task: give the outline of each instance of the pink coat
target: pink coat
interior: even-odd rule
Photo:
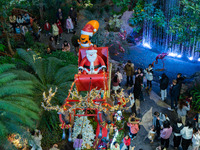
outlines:
[[[74,29],[74,26],[72,21],[71,18],[68,18],[66,21],[66,28],[69,29]]]

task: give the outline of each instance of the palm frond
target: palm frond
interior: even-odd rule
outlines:
[[[3,73],[1,74],[0,75],[0,86],[5,84],[11,81],[17,77],[18,76],[12,73]]]
[[[10,69],[11,69],[15,68],[15,65],[13,64],[4,64],[0,65],[0,73],[2,73],[9,70]]]

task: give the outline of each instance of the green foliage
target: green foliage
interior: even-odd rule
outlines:
[[[52,52],[52,54],[51,55],[47,55],[41,56],[45,58],[52,57],[59,58],[57,59],[63,60],[63,64],[66,65],[70,64],[77,65],[78,65],[78,57],[73,54],[75,53],[69,52],[55,51],[57,52]]]
[[[122,143],[122,139],[123,139],[125,134],[123,130],[121,130],[118,132],[118,136],[116,138],[116,142],[120,144]]]
[[[161,27],[165,27],[166,23],[166,19],[162,10],[160,9],[155,8],[154,4],[152,3],[149,4],[143,1],[139,0],[134,8],[134,10],[133,17],[129,19],[129,24],[132,26],[137,26],[136,28],[136,32],[139,32],[143,25],[144,21],[149,21],[155,24],[156,26]]]
[[[21,134],[26,127],[31,128],[35,128],[36,124],[35,121],[39,119],[38,115],[39,109],[35,102],[33,100],[31,96],[32,94],[33,96],[33,82],[28,79],[27,80],[23,80],[18,78],[17,72],[21,72],[18,70],[13,70],[11,69],[15,69],[15,65],[11,64],[2,64],[4,65],[0,65],[0,117],[1,115],[0,122],[0,141],[6,138],[8,134],[15,133],[19,133]],[[28,74],[27,71],[26,74]]]
[[[4,52],[5,46],[2,44],[0,44],[0,51]]]
[[[26,48],[28,48],[34,45],[34,40],[32,34],[29,32],[28,31],[25,35],[25,38]]]
[[[196,41],[200,41],[200,23],[199,25],[200,19],[200,15],[199,17],[200,9],[200,1],[194,0],[188,1],[190,0],[181,0],[181,3],[183,8],[183,12],[178,14],[178,13],[172,17],[169,23],[169,32],[173,33],[171,34],[176,34],[178,41],[184,43],[184,45],[188,46],[190,46],[185,43],[189,43],[191,44],[195,43],[195,39]]]
[[[114,4],[116,4],[118,6],[122,6],[122,7],[126,6],[130,4],[131,0],[112,0]]]
[[[33,99],[39,104],[37,105],[41,105],[41,101],[43,101],[43,92],[49,93],[48,92],[48,91],[52,86],[53,90],[54,90],[57,86],[58,90],[55,96],[52,101],[52,105],[62,105],[64,101],[67,96],[68,91],[71,85],[74,80],[74,74],[78,71],[76,66],[72,65],[65,66],[63,63],[64,61],[56,58],[54,57],[50,57],[42,58],[33,51],[26,52],[25,50],[21,49],[17,49],[17,51],[19,55],[29,66],[31,70],[32,74],[26,75],[28,74],[23,71],[19,72],[18,74],[21,78],[25,78],[31,79],[34,84],[34,95]],[[61,133],[59,126],[59,124],[58,115],[54,112],[48,112],[42,111],[41,114],[41,118],[40,123],[38,128],[42,131],[41,132],[45,134],[43,138],[43,145],[48,147],[51,145],[60,141]],[[55,133],[60,134],[55,137],[53,137],[57,134]]]
[[[192,90],[191,90],[190,94],[193,96],[192,101],[192,107],[194,111],[199,112],[200,110],[200,87],[196,87]]]
[[[113,15],[113,17],[111,17],[108,24],[109,24],[109,31],[116,31],[114,32],[119,31],[120,28],[122,23],[119,18],[122,16],[120,15]]]

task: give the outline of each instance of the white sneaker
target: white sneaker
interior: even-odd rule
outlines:
[[[168,110],[173,111],[174,111],[174,109],[168,108]]]

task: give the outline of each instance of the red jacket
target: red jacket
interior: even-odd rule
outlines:
[[[127,139],[125,139],[125,136],[123,140],[123,141],[126,146],[129,146],[131,143],[131,138]]]
[[[44,30],[49,31],[50,31],[51,27],[51,25],[49,24],[50,23],[45,23],[44,28]],[[47,25],[47,24],[48,24],[48,28]]]
[[[61,21],[57,22],[57,26],[59,30],[59,34],[63,33],[63,30],[61,26],[61,22],[59,22]]]

